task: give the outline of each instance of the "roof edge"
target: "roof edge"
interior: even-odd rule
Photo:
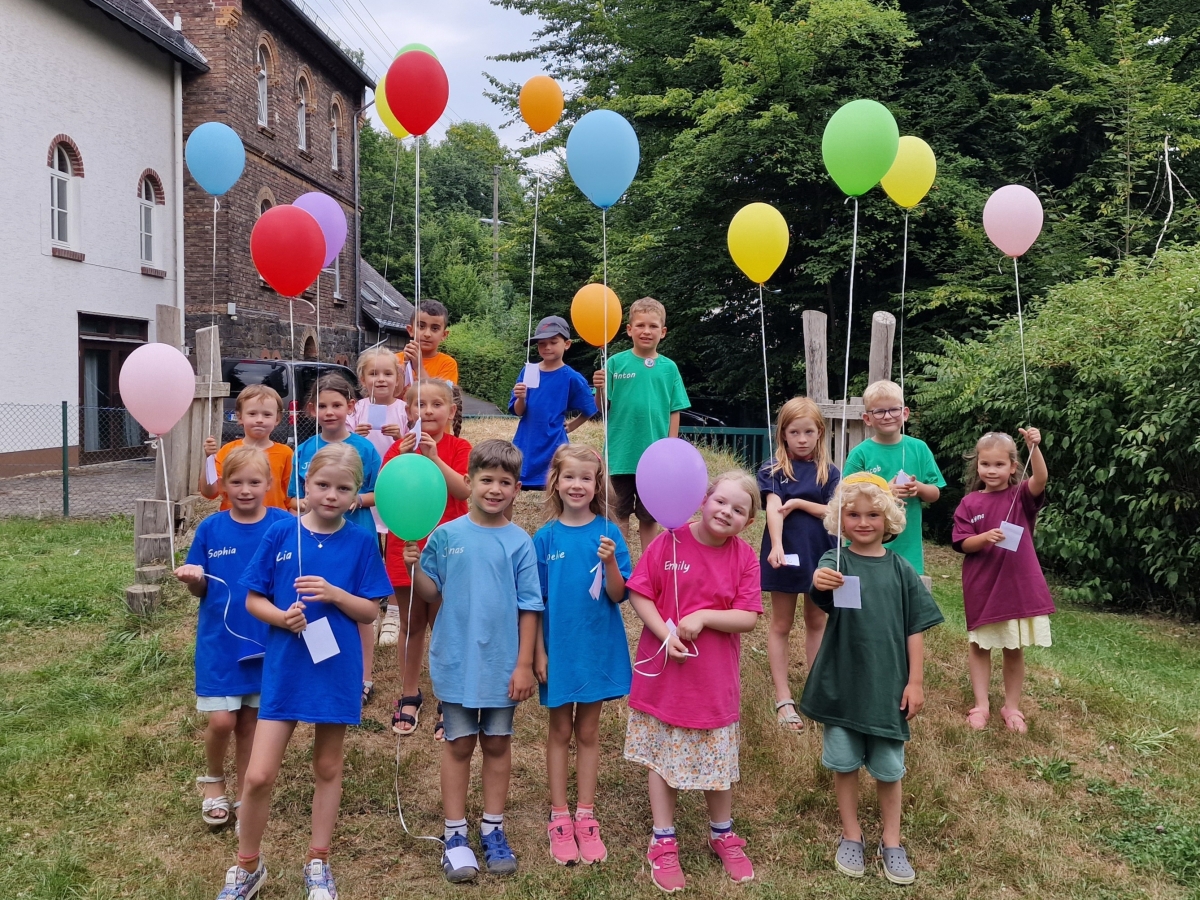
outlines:
[[[209,72],[207,60],[181,32],[175,32],[186,46],[182,47],[169,40],[109,0],[83,0],[87,3],[149,41],[182,63],[201,73]]]

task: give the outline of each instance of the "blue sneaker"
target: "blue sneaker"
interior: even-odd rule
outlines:
[[[250,900],[258,894],[267,877],[267,871],[265,865],[261,860],[255,872],[251,873],[236,865],[227,870],[224,886],[216,900]]]
[[[489,874],[500,875],[516,874],[518,866],[517,858],[509,846],[505,833],[502,828],[498,828],[480,838],[485,859],[486,868]]]
[[[446,879],[452,883],[463,883],[473,881],[478,872],[478,866],[476,858],[470,848],[465,834],[454,833],[445,841],[442,862],[443,869]]]
[[[332,874],[327,863],[317,859],[312,859],[304,868],[305,887],[307,900],[337,900],[338,895]]]

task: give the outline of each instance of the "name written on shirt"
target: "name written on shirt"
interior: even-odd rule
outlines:
[[[277,553],[276,562],[280,562],[285,561],[291,559],[293,555],[291,551],[281,551]]]
[[[971,518],[971,523],[973,524],[981,521],[987,516],[981,513]]]
[[[464,548],[460,546],[461,547],[446,547],[443,553],[443,556],[447,556],[461,554],[464,552]]]
[[[686,573],[690,570],[690,564],[684,560],[680,560],[676,561],[666,561],[664,564],[664,571],[674,571]]]
[[[549,562],[553,561],[560,560],[566,557],[565,551],[554,552],[548,553],[546,557],[546,561]]]
[[[209,549],[206,556],[210,559],[215,559],[236,554],[236,547],[223,547],[219,549]]]
[[[614,373],[613,376],[614,380],[623,380],[632,379],[637,376],[637,372],[630,372],[626,373]]]

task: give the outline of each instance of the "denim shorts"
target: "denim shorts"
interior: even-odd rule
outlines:
[[[838,773],[852,773],[865,765],[870,775],[878,781],[888,783],[901,780],[906,771],[904,763],[905,748],[903,740],[878,737],[831,724],[824,724],[823,729],[822,766]]]
[[[511,736],[513,732],[513,722],[515,707],[484,708],[480,709],[467,707],[447,701],[442,702],[444,734],[446,740],[451,741],[480,733],[490,736]]]

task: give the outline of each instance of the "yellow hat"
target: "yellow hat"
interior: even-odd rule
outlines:
[[[840,482],[844,485],[848,485],[858,483],[866,483],[871,484],[891,494],[891,490],[890,485],[881,477],[871,473],[863,472],[859,472],[847,476]]]

